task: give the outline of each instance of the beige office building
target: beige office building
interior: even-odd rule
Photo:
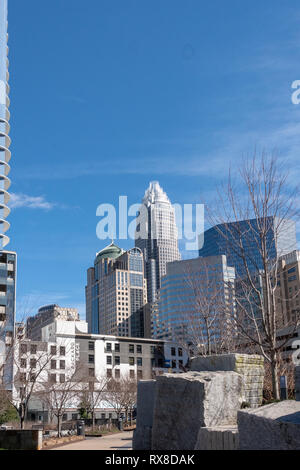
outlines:
[[[144,265],[142,251],[138,248],[134,248],[125,252],[113,243],[99,252],[95,257],[94,267],[88,269],[86,292],[86,319],[88,323],[90,333],[123,336],[144,337],[144,307],[147,302],[147,285],[144,273]]]
[[[278,322],[279,326],[287,326],[293,324],[297,321],[299,321],[300,313],[300,250],[295,250],[281,257],[279,261],[278,278],[276,294],[277,300]]]

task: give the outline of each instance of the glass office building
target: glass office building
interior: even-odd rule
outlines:
[[[213,350],[217,351],[220,344],[220,339],[227,327],[229,328],[235,312],[235,303],[234,290],[235,270],[227,264],[226,255],[203,258],[197,258],[172,262],[167,264],[167,272],[161,281],[161,288],[159,293],[158,310],[156,317],[153,322],[153,338],[178,341],[187,345],[199,346],[198,353],[204,353],[208,342],[208,331],[205,325],[207,318],[210,325],[211,341],[213,345]]]
[[[258,248],[259,238],[258,219],[250,219],[237,222],[233,222],[226,224],[220,224],[209,229],[204,232],[204,242],[203,246],[199,251],[199,256],[203,257],[221,255],[226,255],[227,259],[229,265],[235,268],[237,277],[244,277],[244,264],[242,258],[239,256],[240,250],[238,246],[241,240],[246,257],[249,269],[253,272],[259,272],[263,267],[262,259]],[[276,259],[297,249],[296,232],[295,222],[288,219],[280,220],[280,229],[278,229],[279,223],[277,217],[269,217],[264,219],[267,233],[267,241],[268,259]],[[198,240],[203,240],[203,233]]]

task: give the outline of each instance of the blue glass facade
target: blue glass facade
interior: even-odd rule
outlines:
[[[220,225],[211,228],[204,233],[204,245],[199,251],[199,256],[203,257],[221,255],[226,255],[228,264],[236,269],[236,276],[243,277],[245,272],[244,263],[240,255],[241,251],[239,244],[241,240],[247,260],[247,264],[251,271],[257,272],[263,268],[262,260],[259,249],[259,236],[258,221],[255,219],[247,220]],[[282,222],[280,230],[277,230],[280,221],[274,217],[267,217],[265,225],[267,232],[267,241],[268,259],[274,259],[297,249],[296,233],[296,229],[294,221],[286,219]],[[226,234],[223,237],[222,233]]]
[[[206,335],[207,331],[204,325],[204,309],[209,309],[210,318],[215,316],[214,327],[214,341],[218,341],[218,332],[221,328],[219,321],[223,316],[225,307],[230,318],[234,315],[234,303],[231,289],[227,289],[226,285],[234,283],[235,275],[234,269],[227,265],[225,256],[197,258],[168,263],[167,268],[167,274],[162,278],[158,306],[158,313],[157,318],[153,325],[153,338],[180,341],[193,344],[195,337],[200,338],[205,346],[207,339]]]

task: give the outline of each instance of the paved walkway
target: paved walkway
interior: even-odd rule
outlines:
[[[132,447],[132,439],[133,431],[125,431],[127,432],[118,433],[98,438],[87,438],[84,440],[54,448],[48,450],[130,450]]]

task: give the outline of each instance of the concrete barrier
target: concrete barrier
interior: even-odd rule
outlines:
[[[151,441],[153,421],[154,405],[156,384],[156,380],[142,380],[138,382],[137,401],[137,417],[136,428],[133,435],[133,450],[151,450]]]
[[[220,426],[216,427],[206,427],[200,428],[198,435],[197,441],[195,446],[195,450],[238,450],[239,446],[239,439],[238,430],[237,426]]]
[[[0,448],[8,450],[38,450],[42,449],[42,430],[0,430]]]
[[[242,375],[244,383],[244,401],[248,403],[253,408],[257,407],[261,405],[263,396],[264,368],[264,360],[262,356],[258,355],[252,355],[232,353],[233,354],[213,355],[204,357],[200,356],[191,359],[191,370],[200,371],[234,371],[241,375]]]
[[[300,401],[300,366],[296,366],[295,369],[295,397],[297,401]]]
[[[269,404],[253,410],[238,411],[239,449],[244,450],[300,450],[300,403],[292,400],[286,400],[281,402]]]
[[[167,374],[157,377],[155,406],[154,411],[152,435],[152,445],[151,450],[194,450],[200,428],[227,425],[236,425],[237,419],[237,410],[240,409],[243,384],[243,380],[240,375],[232,371],[220,372],[201,372],[191,371],[183,374]]]

